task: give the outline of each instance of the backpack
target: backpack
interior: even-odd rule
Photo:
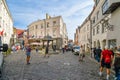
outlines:
[[[105,57],[105,63],[111,63],[111,52],[108,50],[106,50],[105,53],[106,54]]]
[[[120,57],[115,57],[114,66],[120,68]]]

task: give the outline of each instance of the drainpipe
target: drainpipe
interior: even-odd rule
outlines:
[[[90,18],[90,50],[91,58],[93,53],[92,50],[92,20]]]

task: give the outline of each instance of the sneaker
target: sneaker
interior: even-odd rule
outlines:
[[[28,66],[30,63],[27,63]]]
[[[109,75],[107,75],[106,78],[106,80],[109,80]]]
[[[99,76],[102,77],[102,72],[99,72]]]
[[[115,77],[114,80],[117,80],[117,77]]]

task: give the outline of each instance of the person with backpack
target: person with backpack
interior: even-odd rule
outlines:
[[[99,63],[100,61],[100,59],[102,50],[101,50],[99,46],[96,50],[96,59]]]
[[[114,58],[114,61],[113,65],[114,63],[115,76],[115,80],[120,80],[120,51],[118,50],[116,50]]]
[[[107,77],[106,75],[106,80],[109,80],[110,74],[111,64],[112,66],[113,55],[111,51],[109,50],[107,46],[104,47],[106,48],[102,51],[100,61],[100,70],[99,74],[101,78],[103,70],[104,66],[106,69]]]

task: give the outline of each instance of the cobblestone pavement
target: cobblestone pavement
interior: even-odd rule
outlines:
[[[75,55],[70,52],[68,52],[64,54],[60,53],[61,54],[51,54],[49,58],[44,58],[42,54],[36,53],[33,50],[31,57],[31,63],[30,65],[26,65],[25,59],[26,57],[25,52],[21,51],[17,53],[13,53],[5,58],[5,62],[4,77],[5,75],[8,79],[9,80],[102,80],[104,79],[100,79],[98,75],[98,71],[99,65],[94,62],[89,59],[91,58],[85,57],[85,62],[78,62],[78,56]]]

